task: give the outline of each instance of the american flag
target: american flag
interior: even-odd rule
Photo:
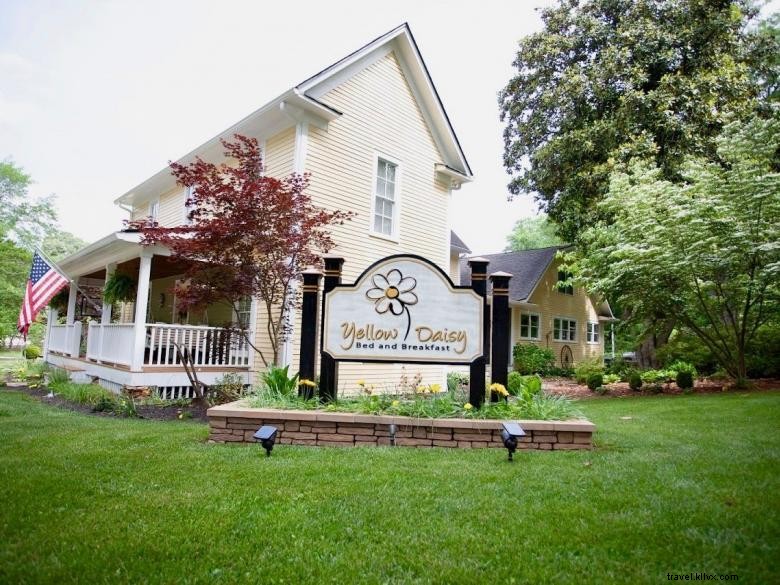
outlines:
[[[62,288],[68,284],[69,280],[48,264],[36,251],[34,255],[29,278],[27,282],[26,291],[18,321],[17,329],[25,336],[38,313]]]

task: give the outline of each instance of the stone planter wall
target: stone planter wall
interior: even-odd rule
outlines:
[[[272,425],[278,428],[277,443],[316,446],[371,446],[391,444],[390,424],[396,425],[395,444],[399,446],[469,448],[504,447],[500,435],[502,421],[461,419],[422,419],[407,417],[366,415],[309,411],[290,411],[250,408],[235,402],[208,409],[210,440],[214,442],[255,442],[253,435],[261,425]],[[522,421],[517,421],[527,434],[518,444],[518,449],[561,450],[591,449],[595,426],[587,421]]]

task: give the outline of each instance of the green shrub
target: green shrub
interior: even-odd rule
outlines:
[[[665,371],[670,374],[673,373],[672,377],[676,377],[679,372],[686,372],[691,374],[692,378],[696,378],[698,374],[696,367],[692,364],[688,362],[681,360],[677,360],[665,367]]]
[[[688,371],[678,371],[676,378],[676,383],[678,387],[684,390],[693,388],[694,378],[692,373]]]
[[[550,348],[542,348],[532,344],[523,344],[517,343],[513,349],[513,362],[515,371],[523,375],[537,374],[546,375],[553,366],[555,361],[555,354]]]
[[[604,367],[600,360],[593,359],[591,360],[584,360],[580,362],[575,366],[574,371],[575,379],[578,384],[585,384],[592,374],[604,374]]]
[[[608,374],[604,375],[603,380],[603,381],[605,385],[607,385],[615,383],[620,381],[620,376],[617,374]]]
[[[213,384],[210,388],[209,403],[212,405],[222,404],[238,400],[244,395],[244,382],[242,376],[236,373],[226,373]]]
[[[132,418],[137,418],[138,414],[135,401],[131,395],[122,395],[116,402],[115,411],[117,415]]]
[[[659,383],[652,383],[647,386],[647,388],[650,392],[654,394],[658,394],[663,392],[663,386]]]
[[[649,384],[656,384],[664,382],[668,380],[673,379],[673,376],[669,376],[669,373],[665,370],[647,370],[641,373],[641,378],[644,383]]]
[[[31,344],[25,347],[22,351],[22,353],[25,358],[30,360],[39,358],[42,356],[42,352],[40,348],[36,345]]]
[[[542,379],[537,375],[522,376],[517,372],[510,372],[508,376],[507,390],[511,395],[516,396],[525,401],[531,400],[535,396],[542,392]]]
[[[602,395],[606,395],[609,391],[609,389],[605,386],[599,386],[594,390],[597,394]]]
[[[298,373],[291,377],[288,375],[289,365],[283,368],[271,365],[267,371],[263,373],[261,377],[263,385],[271,392],[282,396],[297,395],[298,379]]]
[[[49,384],[60,384],[65,383],[69,381],[69,374],[67,370],[60,368],[53,367],[50,371],[48,376]]]
[[[604,370],[609,374],[618,375],[620,380],[627,381],[631,371],[635,369],[633,365],[629,362],[625,361],[621,356],[612,360],[608,367]]]
[[[80,384],[72,382],[59,382],[49,384],[52,391],[71,402],[84,405],[94,406],[100,402],[105,398],[115,400],[115,395],[101,386],[94,384]]]
[[[642,387],[643,383],[641,376],[639,372],[634,370],[629,373],[628,378],[628,383],[631,390],[636,391],[640,391]]]
[[[546,376],[551,376],[567,378],[571,378],[574,376],[574,372],[573,368],[569,367],[564,367],[552,366],[545,371],[539,374]]]
[[[457,391],[461,386],[469,385],[469,375],[457,372],[451,372],[453,371],[447,373],[447,387],[448,391],[452,393]]]
[[[594,373],[589,374],[586,381],[588,387],[591,391],[595,391],[599,387],[603,386],[603,375],[600,373]]]

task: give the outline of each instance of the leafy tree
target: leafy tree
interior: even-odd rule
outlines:
[[[51,228],[47,233],[42,242],[42,248],[45,254],[55,262],[74,253],[87,245],[87,242],[70,233],[57,228]]]
[[[0,239],[0,348],[11,342],[18,336],[17,323],[32,259],[31,253],[6,239]]]
[[[582,228],[598,220],[605,209],[594,205],[609,189],[610,174],[616,166],[636,155],[653,157],[663,179],[676,182],[681,178],[680,163],[689,155],[717,161],[716,138],[729,119],[746,117],[756,110],[757,99],[768,94],[766,85],[777,79],[779,42],[769,29],[755,27],[758,11],[752,0],[588,0],[560,0],[558,5],[541,11],[545,29],[521,40],[514,64],[517,73],[499,95],[501,118],[505,123],[504,166],[514,176],[509,186],[510,193],[534,192],[543,208],[560,227],[559,235],[574,243]]]
[[[36,199],[30,197],[28,191],[32,181],[30,176],[22,168],[17,166],[10,160],[0,162],[0,237],[8,238],[28,249],[32,249],[42,241],[45,234],[54,227],[56,218],[52,196]]]
[[[507,238],[507,245],[504,251],[517,251],[547,247],[559,245],[565,243],[556,235],[556,226],[549,220],[544,213],[535,217],[522,218],[516,222],[511,233]]]
[[[756,118],[747,123],[731,122],[716,141],[721,165],[688,156],[681,167],[684,183],[673,183],[665,179],[659,166],[636,161],[628,172],[614,173],[606,198],[599,205],[600,209],[612,222],[600,222],[582,233],[589,252],[574,254],[572,264],[588,288],[632,307],[636,319],[651,317],[661,308],[699,338],[740,386],[747,379],[746,350],[761,327],[780,316],[780,120],[780,115],[766,121]]]
[[[209,163],[199,158],[189,165],[171,164],[172,172],[180,184],[192,188],[188,203],[191,225],[167,228],[154,226],[143,228],[145,244],[159,243],[171,249],[175,259],[187,262],[189,266],[185,274],[188,283],[177,291],[177,304],[183,309],[227,301],[237,312],[239,300],[246,297],[259,297],[264,309],[264,321],[272,352],[268,355],[241,331],[266,365],[277,364],[282,343],[289,334],[289,311],[299,300],[295,292],[295,283],[304,268],[317,263],[319,254],[332,248],[334,243],[326,229],[351,218],[352,212],[328,211],[315,207],[307,193],[308,177],[295,174],[279,179],[264,175],[260,150],[254,138],[236,135],[234,142],[222,141],[226,157],[235,161],[235,165]]]

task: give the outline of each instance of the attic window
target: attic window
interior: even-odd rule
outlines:
[[[559,283],[566,282],[571,280],[573,276],[571,272],[563,271],[558,271],[558,275],[557,280],[559,284],[557,289],[560,293],[568,295],[573,295],[573,285],[569,284],[564,286]]]

